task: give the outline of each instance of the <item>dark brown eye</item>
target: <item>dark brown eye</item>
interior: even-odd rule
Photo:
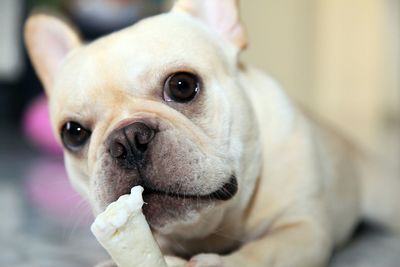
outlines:
[[[196,75],[186,72],[180,72],[170,75],[165,83],[164,88],[164,100],[169,101],[173,101],[183,103],[188,102],[194,98],[200,89],[200,85],[198,77]]]
[[[91,132],[83,127],[78,123],[74,122],[67,122],[63,127],[61,133],[62,142],[66,148],[73,151],[77,151],[81,149],[88,139],[89,139]]]

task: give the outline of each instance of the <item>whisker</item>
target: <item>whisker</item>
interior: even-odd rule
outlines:
[[[88,202],[84,199],[81,199],[74,209],[72,210],[68,216],[74,218],[73,223],[71,228],[65,228],[64,230],[63,237],[66,238],[71,239],[72,237],[75,233],[78,228],[78,226],[82,224],[82,222],[93,216],[91,212],[90,211],[90,206]],[[80,212],[82,209],[86,211],[84,213]]]

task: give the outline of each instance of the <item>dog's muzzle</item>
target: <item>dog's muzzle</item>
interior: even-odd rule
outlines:
[[[148,123],[140,121],[115,129],[110,133],[105,142],[107,153],[101,168],[104,173],[103,180],[99,181],[100,188],[99,199],[101,207],[105,207],[110,203],[118,199],[121,195],[128,194],[133,186],[140,185],[144,188],[143,197],[147,204],[143,207],[143,211],[149,223],[154,227],[160,227],[171,221],[183,219],[194,210],[200,210],[207,207],[211,207],[217,202],[227,201],[235,196],[238,190],[238,183],[234,172],[228,169],[224,172],[215,172],[212,165],[209,165],[203,154],[196,152],[196,147],[182,135],[172,131],[170,132],[153,127]],[[214,177],[215,183],[214,187],[210,187],[208,183],[210,177]],[[220,162],[219,168],[225,167]]]

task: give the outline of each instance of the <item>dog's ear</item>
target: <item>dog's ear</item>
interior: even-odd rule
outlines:
[[[56,73],[60,65],[70,51],[77,47],[82,43],[78,35],[71,27],[61,20],[49,15],[41,14],[37,14],[32,16],[26,21],[24,34],[27,50],[36,71],[44,86],[47,95],[51,94],[51,91]]]
[[[245,30],[240,20],[239,11],[239,0],[178,0],[174,5],[172,11],[175,12],[183,12],[188,13],[200,19],[212,28],[217,31],[219,35],[227,41],[234,45],[237,49],[241,50],[245,48],[247,44],[247,38]]]

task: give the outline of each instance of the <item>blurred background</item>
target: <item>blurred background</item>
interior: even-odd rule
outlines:
[[[172,0],[0,0],[0,245],[0,266],[90,266],[107,256],[88,231],[92,219],[89,208],[70,187],[63,167],[61,150],[52,137],[49,129],[46,101],[42,93],[42,89],[27,57],[22,38],[23,23],[33,8],[44,8],[54,10],[71,20],[78,27],[85,39],[90,40],[132,24],[142,18],[168,10]],[[400,165],[400,0],[241,0],[242,16],[249,32],[250,46],[242,55],[244,61],[259,67],[272,75],[295,101],[310,110],[366,149],[396,164]],[[332,266],[398,266],[400,251],[400,240],[376,229],[363,230],[346,249],[334,257]]]

